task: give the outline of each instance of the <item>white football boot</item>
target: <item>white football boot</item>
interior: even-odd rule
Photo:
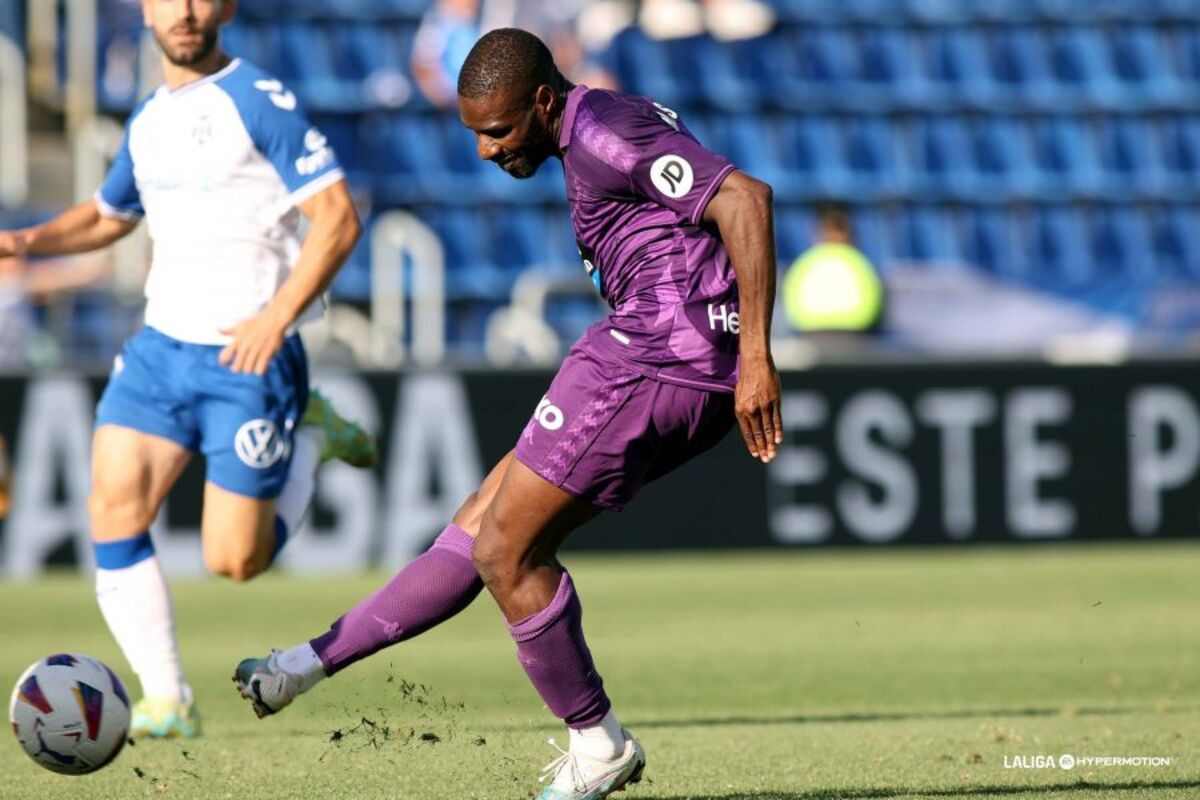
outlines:
[[[291,703],[304,689],[302,676],[285,670],[278,663],[281,651],[274,649],[264,658],[246,658],[237,665],[233,678],[241,696],[251,701],[255,713],[260,718],[277,713]]]
[[[613,760],[600,760],[581,754],[572,753],[558,747],[554,739],[548,741],[561,755],[545,767],[539,782],[550,780],[550,784],[537,796],[536,800],[599,800],[640,781],[645,767],[645,753],[639,742],[626,730],[622,729],[625,744],[623,752]]]

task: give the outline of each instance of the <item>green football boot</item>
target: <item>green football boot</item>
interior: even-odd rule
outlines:
[[[301,420],[301,424],[320,428],[325,434],[325,443],[321,455],[321,464],[336,459],[358,468],[373,468],[378,464],[379,456],[374,438],[357,423],[342,418],[333,407],[332,403],[319,390],[310,389],[307,407]]]
[[[136,738],[194,738],[200,735],[201,730],[200,719],[194,700],[189,690],[182,702],[174,699],[143,698],[134,704],[131,711],[130,736]]]

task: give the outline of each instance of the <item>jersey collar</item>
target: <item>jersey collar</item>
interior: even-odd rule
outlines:
[[[229,75],[239,67],[241,63],[241,57],[235,57],[223,68],[214,73],[205,76],[182,86],[175,90],[171,90],[164,85],[163,88],[168,96],[175,97],[179,97],[201,86],[218,81]]]
[[[569,146],[575,119],[579,105],[589,88],[583,85],[576,85],[568,94],[565,106],[559,135],[558,144],[560,150],[564,150]]]

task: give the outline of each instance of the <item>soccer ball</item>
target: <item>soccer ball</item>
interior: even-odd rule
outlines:
[[[119,754],[126,741],[130,722],[130,703],[122,682],[113,671],[100,661],[82,655],[58,654],[34,663],[18,679],[10,700],[10,719],[14,733],[27,754],[40,765],[54,772],[75,775],[93,772],[107,765]]]

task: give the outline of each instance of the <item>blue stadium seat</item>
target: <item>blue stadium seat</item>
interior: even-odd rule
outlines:
[[[947,29],[936,29],[924,32],[920,46],[922,71],[937,93],[958,103],[985,107],[990,105],[993,99],[985,61],[986,50],[979,31],[967,29],[951,28]]]
[[[795,188],[792,175],[782,168],[783,160],[779,151],[778,132],[769,119],[759,114],[742,115],[718,115],[706,121],[706,125],[711,142],[710,149],[727,157],[740,169],[772,185],[778,194],[785,197],[790,195]]]
[[[783,107],[798,111],[812,111],[814,104],[827,104],[848,99],[838,86],[847,80],[848,68],[846,61],[850,52],[843,38],[839,49],[839,39],[843,34],[815,28],[806,30],[795,29],[771,38],[773,62],[777,64],[778,75],[775,97],[776,102]]]
[[[1060,199],[1067,196],[1093,194],[1101,190],[1103,180],[1097,162],[1091,135],[1077,120],[1068,118],[1049,118],[1033,123],[1033,161],[1039,173],[1038,180],[1042,195],[1049,199]]]
[[[1014,277],[1021,277],[1024,273],[1023,254],[1011,229],[1009,217],[1003,209],[998,208],[976,207],[967,209],[960,216],[958,229],[962,258],[967,263],[977,265],[996,275]]]
[[[899,261],[918,263],[952,264],[957,265],[962,259],[955,232],[955,222],[950,212],[943,208],[935,207],[916,206],[902,208],[892,221],[892,239],[891,254]]]
[[[1013,119],[999,118],[976,123],[971,129],[971,144],[973,168],[973,178],[981,188],[985,186],[1011,197],[1028,197],[1036,191],[1037,187],[1026,127]]]
[[[686,74],[693,75],[700,84],[705,103],[713,107],[737,112],[761,109],[770,99],[775,69],[769,58],[773,41],[768,37],[751,40],[726,43],[704,37],[696,40],[687,55]]]
[[[1200,116],[1186,116],[1184,117],[1170,117],[1159,123],[1159,133],[1162,150],[1162,162],[1169,178],[1182,187],[1195,187],[1200,179]]]
[[[951,117],[932,116],[915,119],[909,126],[908,145],[912,167],[912,183],[915,194],[934,199],[970,199],[974,194],[973,168],[969,148],[969,138],[965,124],[959,119]]]
[[[811,214],[806,208],[792,205],[780,205],[776,207],[775,224],[777,255],[781,269],[786,269],[793,261],[813,244],[813,219]]]
[[[1058,287],[1078,286],[1085,283],[1094,274],[1086,244],[1083,223],[1077,210],[1062,206],[1041,206],[1022,219],[1023,251],[1028,254],[1031,280],[1044,285]]]
[[[1099,166],[1103,170],[1109,196],[1117,200],[1128,198],[1134,194],[1151,197],[1163,194],[1166,190],[1165,173],[1157,158],[1158,154],[1152,144],[1152,132],[1149,126],[1138,118],[1112,118],[1099,120],[1096,127],[1098,146]]]
[[[1150,211],[1147,216],[1147,224],[1156,267],[1160,276],[1166,278],[1181,278],[1195,280],[1200,277],[1200,208],[1181,206],[1170,206]]]
[[[1112,91],[1118,95],[1126,105],[1173,105],[1180,99],[1181,87],[1170,70],[1165,56],[1168,42],[1163,34],[1150,27],[1125,25],[1114,27],[1109,34],[1108,41],[1109,71],[1114,84]]]
[[[496,263],[488,241],[488,220],[476,209],[444,209],[422,212],[421,217],[437,234],[444,248],[447,298],[453,300],[495,299],[508,295],[517,270],[510,270]]]
[[[1153,269],[1152,249],[1151,242],[1137,215],[1122,208],[1107,208],[1093,211],[1088,215],[1090,262],[1101,279],[1125,278],[1135,282],[1143,282],[1151,277]]]
[[[980,86],[1025,109],[1044,107],[1055,108],[1061,99],[1056,91],[1056,86],[1049,78],[1049,71],[1045,60],[1046,46],[1040,30],[1032,27],[1000,27],[990,33],[987,40],[988,70],[986,82]]]
[[[838,127],[837,136],[841,143],[843,155],[840,161],[844,164],[848,180],[854,182],[849,190],[860,196],[884,199],[899,194],[907,172],[901,153],[901,140],[894,135],[885,121],[879,118],[859,117],[845,121]]]
[[[846,186],[838,186],[836,182],[830,179],[830,171],[836,172],[841,169],[834,159],[839,158],[839,147],[831,125],[826,121],[808,117],[789,117],[781,120],[778,128],[782,165],[788,176],[788,186],[793,187],[792,195],[797,198],[804,194],[837,194],[843,197],[846,193]]]

